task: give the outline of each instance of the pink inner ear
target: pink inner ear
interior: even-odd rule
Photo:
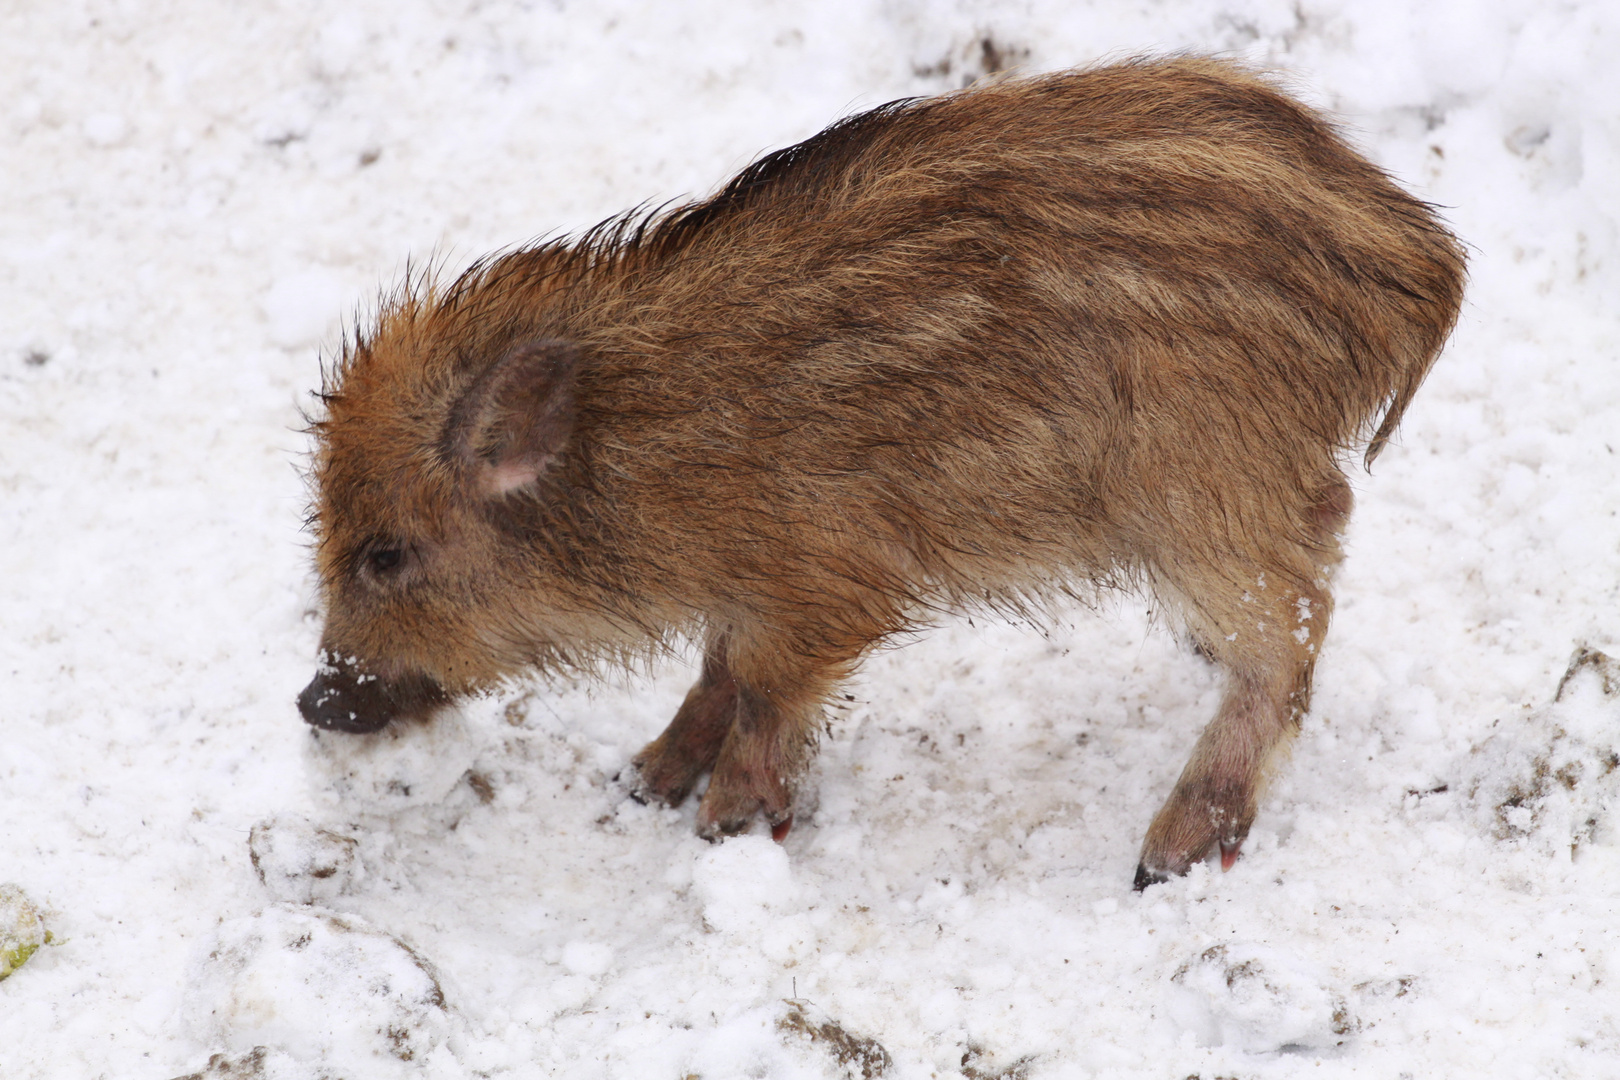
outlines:
[[[544,471],[545,461],[523,456],[497,463],[490,463],[482,470],[482,486],[485,494],[491,497],[502,497],[518,489],[534,483]]]
[[[539,339],[513,346],[476,377],[449,410],[444,439],[452,454],[466,464],[472,484],[484,497],[499,498],[536,483],[561,456],[572,435],[575,409],[573,380],[581,355],[576,347],[566,342]]]

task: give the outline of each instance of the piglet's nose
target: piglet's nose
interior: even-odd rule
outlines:
[[[315,677],[299,696],[298,706],[305,721],[317,728],[355,733],[377,732],[396,719],[425,718],[449,701],[449,696],[433,678],[423,673],[409,671],[390,677],[368,673],[359,660],[323,649],[322,662]]]
[[[305,721],[317,728],[355,733],[375,732],[386,726],[393,717],[393,707],[380,681],[373,677],[357,676],[352,668],[323,669],[298,696],[298,707]]]

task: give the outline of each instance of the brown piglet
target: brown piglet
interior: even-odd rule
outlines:
[[[759,814],[783,836],[831,694],[879,643],[965,609],[1039,614],[1053,598],[1134,587],[1157,597],[1224,672],[1223,699],[1143,842],[1138,888],[1215,854],[1229,867],[1251,825],[1267,769],[1298,729],[1332,608],[1330,586],[1353,497],[1343,467],[1360,450],[1369,463],[1390,436],[1457,319],[1464,279],[1463,250],[1430,209],[1347,146],[1326,120],[1239,65],[1186,57],[1007,80],[870,110],[756,162],[705,202],[613,219],[572,240],[549,241],[482,260],[449,284],[411,275],[325,373],[312,473],[317,567],[326,616],[320,668],[298,705],[317,728],[369,732],[533,670],[596,669],[695,641],[705,649],[700,677],[666,730],[635,758],[631,790],[640,799],[678,805],[708,772],[696,827],[711,839],[741,831]]]

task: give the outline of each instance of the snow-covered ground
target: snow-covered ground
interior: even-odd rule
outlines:
[[[1001,2],[922,0],[346,3],[20,0],[0,17],[0,886],[0,954],[51,935],[0,987],[0,1077],[164,1079],[208,1068],[210,1077],[1028,1077],[1604,1077],[1620,1073],[1620,673],[1592,655],[1554,696],[1578,645],[1620,656],[1620,16],[1612,0]],[[318,352],[415,258],[448,264],[646,201],[705,192],[750,159],[867,103],[959,86],[999,63],[1044,70],[1120,55],[1182,49],[1233,53],[1286,70],[1297,93],[1337,113],[1370,155],[1445,212],[1473,250],[1471,297],[1457,335],[1360,494],[1312,714],[1237,866],[1131,893],[1138,841],[1218,697],[1213,673],[1130,598],[1038,628],[952,624],[867,666],[809,781],[819,803],[781,847],[758,835],[711,847],[692,836],[693,807],[660,812],[629,801],[613,775],[669,717],[693,671],[676,665],[603,684],[520,688],[431,728],[372,738],[314,737],[293,706],[315,658],[299,413],[318,381]]]

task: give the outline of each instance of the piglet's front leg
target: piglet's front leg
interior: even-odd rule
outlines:
[[[756,815],[763,815],[777,841],[783,841],[792,825],[795,787],[813,755],[822,712],[822,695],[804,688],[761,690],[739,679],[736,718],[722,746],[709,785],[698,811],[697,832],[712,841],[746,831]]]
[[[684,801],[702,775],[714,768],[737,715],[738,687],[726,661],[726,646],[723,639],[712,644],[707,651],[699,680],[690,690],[677,713],[664,732],[633,759],[629,793],[640,802],[677,806]]]

